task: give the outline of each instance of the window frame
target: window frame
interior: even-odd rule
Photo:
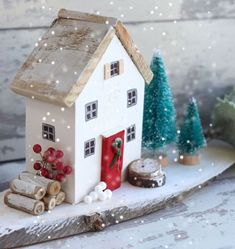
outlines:
[[[138,95],[137,88],[132,88],[134,89],[129,89],[127,92],[127,108],[137,105],[138,97]],[[135,99],[135,103],[132,103],[132,99]],[[129,98],[129,93],[131,94],[131,98]],[[135,96],[133,96],[133,91],[135,94]],[[131,99],[131,104],[130,102]]]
[[[111,78],[116,76],[120,75],[120,62],[118,61],[114,61],[110,63],[110,76]],[[112,68],[112,65],[115,65],[116,63],[116,67]],[[113,74],[111,73],[114,72]]]
[[[126,141],[129,142],[130,142],[136,139],[136,125],[134,124],[126,128]],[[131,129],[129,133],[128,130],[128,129]],[[134,127],[134,131],[132,130]]]
[[[42,138],[49,141],[55,142],[55,126],[45,123],[42,123]],[[45,128],[49,129],[46,132]],[[52,130],[53,131],[49,131],[50,127]],[[46,135],[46,136],[43,135],[47,134]],[[52,138],[49,137],[52,136]]]
[[[98,117],[98,100],[90,102],[85,105],[85,120],[88,121],[89,121]],[[94,104],[96,105],[96,109],[92,109],[92,106]],[[87,108],[88,107],[90,106],[91,108],[91,110],[88,111]],[[95,111],[96,113],[96,114],[94,117],[93,114]],[[89,117],[88,119],[88,115],[91,115],[90,119]]]
[[[93,139],[86,140],[84,143],[84,158],[90,157],[91,156],[95,154],[96,141],[95,138],[91,138]],[[91,145],[92,142],[94,142],[94,145]],[[88,154],[86,154],[86,152],[88,149]],[[88,144],[88,147],[85,146]],[[93,151],[90,150],[93,148]]]

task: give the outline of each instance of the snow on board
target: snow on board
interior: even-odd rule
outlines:
[[[163,187],[148,189],[135,187],[126,182],[118,190],[114,191],[112,199],[102,202],[97,202],[90,204],[80,203],[76,205],[63,204],[52,211],[36,217],[7,207],[3,202],[4,192],[0,193],[0,242],[1,248],[7,248],[26,245],[64,237],[89,231],[93,231],[100,230],[105,227],[114,224],[156,211],[177,200],[197,189],[200,189],[206,182],[220,174],[235,163],[235,150],[225,143],[218,141],[212,141],[209,145],[202,153],[202,157],[201,164],[196,166],[185,166],[175,163],[171,163],[165,170],[167,178],[166,183]]]

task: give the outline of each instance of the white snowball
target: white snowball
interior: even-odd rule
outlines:
[[[107,188],[107,184],[103,181],[102,181],[97,185],[100,186],[101,186],[102,190],[105,190]]]
[[[89,195],[92,199],[92,201],[96,201],[98,198],[98,193],[94,191],[92,191]]]
[[[88,204],[92,203],[92,197],[87,195],[87,196],[84,197],[84,201],[87,205]]]
[[[106,195],[107,199],[111,199],[112,197],[112,191],[110,189],[106,189],[104,192]]]
[[[105,193],[102,191],[100,192],[98,192],[98,199],[102,201],[106,200],[106,198],[107,198]]]
[[[102,187],[99,185],[98,184],[95,188],[95,192],[97,192],[97,193],[102,191]]]

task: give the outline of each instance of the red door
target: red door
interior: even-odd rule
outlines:
[[[123,161],[124,139],[124,130],[121,131],[113,135],[107,137],[103,137],[102,146],[102,151],[101,172],[101,181],[102,181],[106,182],[107,186],[108,189],[113,190],[118,189],[121,185],[121,180]]]

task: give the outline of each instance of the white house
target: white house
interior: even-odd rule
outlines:
[[[141,157],[141,147],[142,125],[145,82],[150,82],[152,78],[152,73],[121,22],[112,18],[66,10],[62,9],[44,36],[35,44],[35,48],[17,74],[11,86],[12,90],[19,94],[27,97],[26,102],[26,160],[27,170],[34,171],[32,162],[38,159],[32,150],[32,145],[39,142],[45,150],[50,146],[63,149],[65,153],[65,159],[73,168],[73,172],[64,185],[64,189],[67,195],[67,201],[71,203],[78,203],[101,179],[109,181],[109,186],[114,182],[113,190],[118,187],[116,182],[118,173],[124,181],[128,163]],[[121,149],[122,153],[118,166],[108,168],[115,153],[112,147],[112,142],[118,137],[122,139]]]

